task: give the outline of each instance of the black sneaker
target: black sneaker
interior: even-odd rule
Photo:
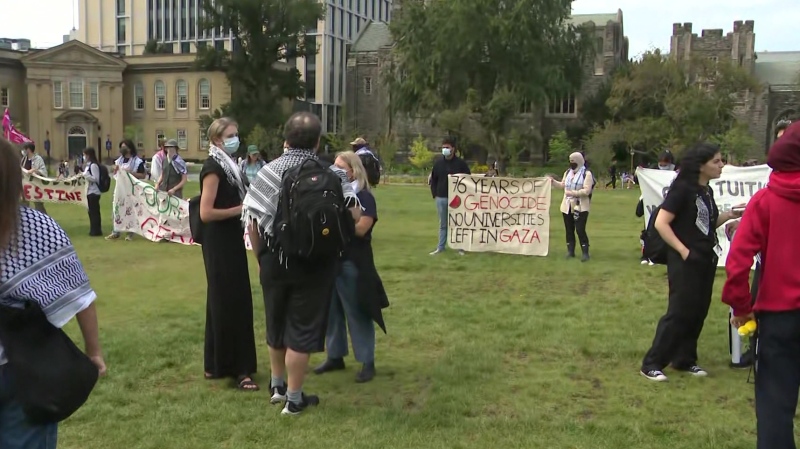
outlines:
[[[641,370],[640,374],[649,380],[657,382],[663,382],[668,380],[667,376],[660,370],[651,370],[647,371]]]
[[[355,379],[356,383],[365,383],[371,381],[375,376],[376,372],[375,367],[373,362],[368,364],[364,364],[361,369],[357,374]]]
[[[681,371],[686,372],[696,377],[703,377],[708,376],[708,373],[703,369],[700,366],[694,365],[684,369],[678,369]]]
[[[295,416],[301,414],[307,407],[312,406],[318,406],[320,401],[318,396],[314,395],[307,395],[303,393],[302,396],[302,403],[296,403],[287,401],[281,413],[282,415],[286,415]]]
[[[285,384],[281,386],[273,386],[270,384],[269,390],[271,395],[270,402],[272,404],[277,404],[282,402],[286,400],[287,388]]]
[[[345,367],[344,359],[339,358],[335,359],[328,359],[320,365],[313,369],[315,374],[322,374],[334,371],[343,370],[347,367]]]

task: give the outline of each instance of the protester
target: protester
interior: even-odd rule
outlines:
[[[83,174],[88,183],[87,190],[87,198],[88,212],[90,224],[90,231],[89,235],[93,237],[98,237],[103,235],[102,229],[101,210],[100,205],[101,193],[99,185],[100,179],[100,169],[95,150],[94,148],[88,147],[83,152],[86,162]]]
[[[22,145],[24,154],[21,164],[23,171],[27,174],[31,174],[46,178],[48,177],[48,173],[47,166],[41,156],[36,153],[35,143],[31,142],[27,142]],[[33,202],[34,207],[36,210],[46,214],[46,208],[42,202]],[[28,202],[23,201],[23,205],[28,206]]]
[[[800,267],[797,256],[800,251],[800,240],[795,237],[796,220],[786,218],[800,216],[800,122],[788,127],[768,152],[767,163],[772,170],[766,187],[756,192],[748,204],[730,248],[726,263],[727,280],[722,293],[722,301],[733,308],[732,325],[738,328],[754,318],[758,319],[755,388],[758,449],[784,449],[795,448],[794,423],[800,387],[800,282],[797,277]],[[753,306],[748,280],[754,257],[761,254],[762,271],[756,300]]]
[[[437,248],[429,254],[434,255],[444,252],[446,248],[448,225],[448,193],[449,189],[448,176],[453,175],[470,175],[471,171],[467,163],[456,155],[455,140],[446,137],[442,142],[442,147],[441,151],[443,156],[434,163],[429,179],[430,186],[432,195],[435,200],[439,219],[439,235]],[[464,255],[464,250],[459,250],[459,254]]]
[[[698,376],[706,376],[707,372],[698,365],[697,344],[709,309],[718,257],[721,252],[717,239],[716,229],[728,221],[742,215],[735,210],[719,213],[709,181],[720,177],[723,165],[719,147],[708,143],[701,143],[687,149],[681,159],[679,171],[655,219],[655,228],[667,246],[667,269],[669,284],[669,296],[667,312],[659,321],[652,345],[642,362],[641,374],[649,380],[666,381],[667,377],[662,371],[670,363],[674,369]]]
[[[266,164],[266,163],[261,157],[260,151],[256,145],[250,145],[247,149],[247,157],[240,163],[240,169],[248,181],[248,183],[252,183],[254,180],[257,174]]]
[[[163,169],[163,163],[166,156],[166,152],[164,147],[165,139],[159,139],[158,144],[158,149],[155,153],[151,159],[151,163],[150,172],[148,175],[152,180],[159,180],[161,176]]]
[[[373,320],[386,332],[381,310],[388,306],[388,300],[381,280],[375,267],[371,243],[373,229],[378,220],[376,200],[370,191],[370,187],[366,172],[359,157],[353,152],[342,152],[337,155],[335,165],[345,171],[362,206],[362,214],[355,226],[355,237],[348,247],[339,273],[336,279],[331,305],[326,338],[327,360],[313,371],[318,374],[345,369],[344,357],[348,355],[347,331],[349,331],[356,360],[362,364],[362,368],[356,375],[356,383],[370,382],[375,377],[375,332]]]
[[[178,154],[178,145],[177,141],[173,139],[168,139],[164,145],[165,155],[162,162],[161,173],[155,185],[157,190],[166,192],[171,195],[182,198],[183,188],[188,180],[188,170],[185,162]]]
[[[86,354],[96,366],[100,374],[105,374],[106,368],[99,341],[97,317],[94,302],[96,298],[83,267],[66,233],[54,220],[44,214],[20,205],[22,189],[22,176],[19,166],[19,153],[10,142],[0,137],[0,267],[0,304],[21,309],[27,303],[32,302],[42,310],[51,324],[60,328],[76,317],[84,340]],[[58,424],[32,424],[18,398],[19,391],[13,377],[13,360],[9,361],[0,345],[0,449],[56,449]]]
[[[334,166],[324,168],[316,155],[320,150],[321,124],[317,116],[306,111],[291,115],[284,128],[284,136],[289,148],[288,152],[267,164],[252,183],[244,202],[243,218],[248,227],[253,248],[257,251],[260,264],[260,276],[265,306],[271,374],[270,389],[272,403],[286,402],[281,414],[294,415],[302,413],[307,407],[319,404],[319,397],[303,393],[303,384],[311,353],[323,352],[331,297],[339,267],[339,247],[334,245],[334,237],[351,238],[342,234],[346,228],[352,232],[353,220],[358,220],[361,214],[356,195],[345,172]],[[308,260],[294,250],[308,243],[306,234],[298,235],[295,230],[302,220],[302,228],[311,230],[311,248],[316,249],[313,238],[330,243],[333,251]],[[295,195],[295,190],[283,182],[287,178],[291,184],[293,179],[312,180],[316,185],[336,187],[329,197],[327,191],[307,189],[309,201],[294,201],[288,204],[288,195]],[[326,216],[325,228],[319,229],[320,221],[306,221],[305,217],[319,219],[319,215],[303,208],[305,204],[329,211],[336,205],[336,211]],[[313,173],[310,178],[300,178],[305,166]],[[288,370],[288,385],[285,378]]]
[[[783,135],[792,123],[790,120],[780,120],[776,125],[775,130],[776,140],[783,136]]]
[[[564,174],[563,181],[552,180],[556,187],[564,189],[564,196],[560,208],[563,218],[566,231],[567,253],[567,258],[574,258],[576,246],[575,234],[577,233],[582,252],[581,262],[589,261],[589,241],[586,229],[591,203],[591,197],[596,181],[591,171],[587,169],[583,155],[576,151],[569,156],[570,167]]]
[[[204,225],[202,250],[207,280],[207,297],[205,343],[205,375],[206,379],[235,378],[236,387],[243,391],[256,391],[260,388],[251,377],[257,370],[257,363],[253,324],[252,296],[247,257],[240,217],[246,188],[239,169],[231,157],[239,148],[238,125],[228,117],[215,120],[208,128],[207,135],[210,141],[209,156],[204,163],[200,176],[200,217]]]
[[[617,177],[617,164],[616,160],[612,160],[610,164],[608,169],[608,173],[610,180],[605,186],[606,190],[610,185],[612,189],[616,189]]]
[[[129,174],[137,179],[145,179],[146,175],[145,164],[143,160],[137,156],[136,148],[131,140],[126,139],[119,143],[120,157],[115,160],[113,171],[114,176],[118,174],[123,175]],[[120,233],[116,229],[116,221],[113,224],[114,229],[112,233],[105,238],[108,240],[114,240],[120,238]],[[132,241],[134,232],[127,232],[126,241]]]
[[[355,153],[359,157],[366,172],[368,181],[371,187],[375,187],[379,186],[382,169],[379,158],[371,148],[365,138],[362,136],[350,143]]]

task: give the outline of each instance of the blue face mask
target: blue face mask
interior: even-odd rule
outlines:
[[[443,156],[448,157],[452,154],[452,150],[449,148],[445,148],[447,147],[443,148],[442,147],[442,152]]]
[[[238,136],[228,138],[224,139],[223,142],[224,150],[229,154],[233,154],[238,150],[240,143]]]

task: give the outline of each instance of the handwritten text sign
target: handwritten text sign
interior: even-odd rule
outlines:
[[[76,204],[88,207],[86,196],[88,184],[84,177],[78,176],[61,180],[41,177],[33,174],[23,173],[22,189],[24,201],[70,204]]]
[[[750,167],[738,167],[727,165],[723,169],[721,177],[710,181],[709,185],[712,189],[715,202],[720,212],[724,212],[739,204],[747,203],[757,191],[767,184],[771,170],[767,165],[762,165]],[[640,185],[645,210],[644,225],[648,223],[650,215],[663,201],[676,174],[672,171],[639,168],[636,172]],[[724,267],[730,245],[723,225],[717,229],[718,240],[723,252],[717,266]]]
[[[549,213],[551,198],[551,180],[547,178],[505,178],[455,175],[449,177],[448,208],[448,243],[451,248],[469,251],[545,256],[548,254],[549,241]]]

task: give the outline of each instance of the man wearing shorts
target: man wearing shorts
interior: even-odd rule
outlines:
[[[286,400],[282,415],[299,415],[309,406],[320,404],[318,396],[303,394],[303,384],[311,353],[323,352],[327,327],[328,313],[339,265],[338,256],[325,260],[306,260],[287,258],[270,244],[275,235],[273,225],[278,208],[283,176],[286,171],[310,159],[318,159],[321,125],[318,116],[307,112],[299,112],[289,118],[284,129],[286,152],[260,169],[243,202],[243,215],[246,226],[250,226],[251,243],[258,256],[267,323],[267,341],[269,349],[271,368],[270,394],[273,405]],[[357,199],[344,171],[331,165],[330,169],[341,178],[346,204],[356,221],[360,215]]]

